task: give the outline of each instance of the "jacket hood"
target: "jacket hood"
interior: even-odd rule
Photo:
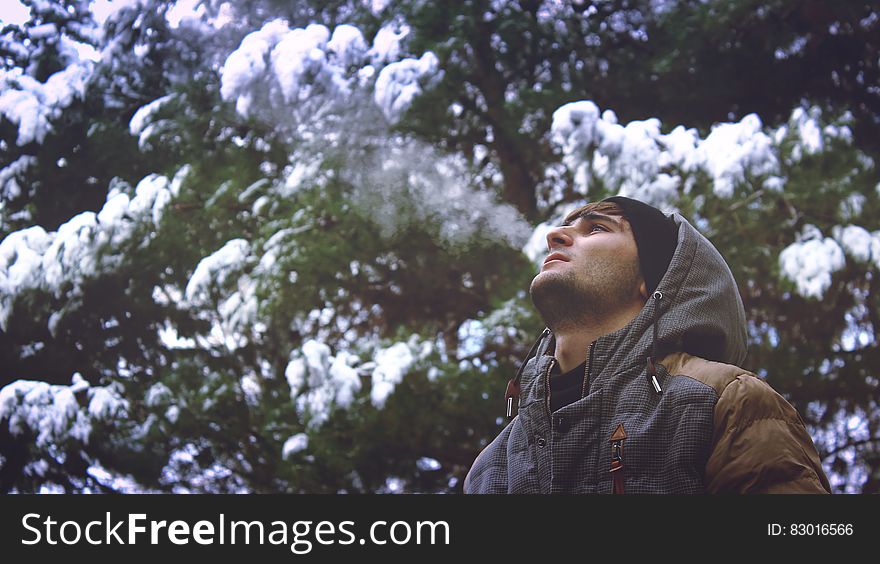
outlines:
[[[671,217],[678,226],[678,241],[668,268],[654,292],[640,312],[632,321],[617,331],[598,337],[592,348],[592,381],[598,386],[613,375],[628,371],[638,364],[645,366],[647,357],[651,356],[656,327],[656,360],[660,360],[668,353],[682,351],[705,359],[739,366],[745,361],[747,350],[747,330],[744,307],[732,272],[717,249],[682,216],[676,212]],[[543,355],[552,354],[555,338],[546,330],[537,349],[539,365]]]

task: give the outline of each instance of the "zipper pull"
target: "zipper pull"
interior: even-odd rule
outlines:
[[[610,437],[609,441],[611,444],[611,463],[610,472],[612,475],[612,494],[624,494],[623,459],[623,443],[627,437],[623,424],[619,423],[617,427]]]
[[[505,397],[506,407],[506,415],[509,421],[512,417],[513,405],[514,397],[518,402],[520,394],[520,385],[518,380],[515,378],[508,381]]]

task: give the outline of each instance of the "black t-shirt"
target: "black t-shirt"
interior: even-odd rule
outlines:
[[[560,374],[558,364],[554,366],[550,376],[550,408],[552,412],[581,399],[586,361],[565,374]]]

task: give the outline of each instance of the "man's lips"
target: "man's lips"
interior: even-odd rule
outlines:
[[[561,253],[555,252],[547,256],[544,262],[546,264],[553,260],[557,260],[567,262],[570,260],[568,257]]]

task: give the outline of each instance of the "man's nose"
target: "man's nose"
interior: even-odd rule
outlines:
[[[558,226],[551,229],[547,234],[547,241],[548,249],[552,250],[557,247],[565,246],[569,246],[573,243],[573,239],[569,232],[571,226]]]

